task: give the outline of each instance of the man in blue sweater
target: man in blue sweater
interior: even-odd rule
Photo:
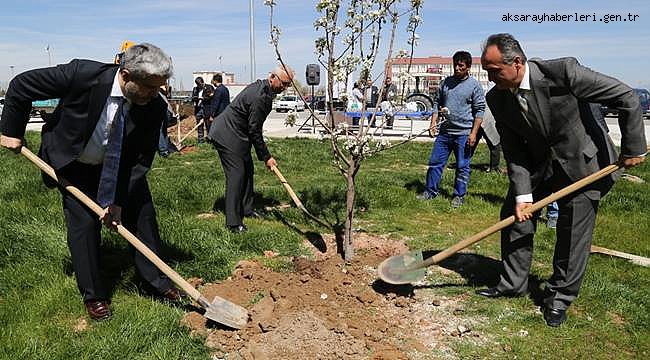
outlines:
[[[471,149],[475,144],[485,108],[485,99],[483,90],[478,80],[469,75],[472,62],[471,53],[464,51],[458,51],[453,55],[454,75],[446,78],[441,84],[433,106],[433,114],[431,120],[431,134],[434,135],[439,110],[447,113],[447,120],[442,124],[430,156],[427,174],[425,191],[416,198],[426,200],[434,199],[439,193],[439,186],[444,168],[451,152],[453,151],[457,162],[453,198],[451,203],[454,208],[460,207],[463,203],[470,176],[470,169]]]

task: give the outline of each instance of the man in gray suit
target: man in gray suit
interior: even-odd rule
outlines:
[[[502,218],[515,214],[517,222],[501,232],[501,255],[504,268],[497,287],[479,290],[478,294],[486,297],[517,296],[527,293],[529,271],[531,266],[533,241],[538,213],[531,215],[524,212],[532,203],[594,172],[617,159],[615,148],[602,125],[593,118],[588,102],[605,103],[618,109],[622,141],[620,160],[627,168],[643,163],[646,153],[646,142],[638,98],[630,87],[615,79],[593,71],[579,64],[575,58],[564,58],[549,60],[527,59],[517,40],[511,34],[495,34],[488,38],[483,48],[481,62],[489,77],[496,85],[487,95],[487,102],[495,118],[508,168],[510,187],[501,211]],[[566,310],[577,296],[586,267],[599,200],[612,186],[615,177],[608,177],[559,200],[559,215],[552,277],[547,281],[542,312],[548,326],[560,326],[566,319]]]

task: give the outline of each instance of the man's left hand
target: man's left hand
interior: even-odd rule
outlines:
[[[472,132],[473,133],[470,133],[468,137],[468,141],[469,147],[474,147],[476,143],[476,134]]]
[[[631,168],[637,166],[643,162],[645,162],[644,161],[646,157],[645,156],[633,157],[626,157],[622,156],[620,157],[620,161],[625,167],[626,168]]]
[[[113,204],[108,206],[108,207],[104,209],[104,214],[99,218],[105,226],[114,231],[117,231],[117,227],[121,222],[121,207]]]

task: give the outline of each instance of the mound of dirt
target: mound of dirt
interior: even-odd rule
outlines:
[[[454,359],[455,355],[449,347],[449,339],[463,337],[478,340],[482,337],[471,329],[478,320],[462,318],[462,298],[452,299],[436,297],[430,289],[416,289],[411,286],[394,287],[376,280],[376,266],[386,257],[407,251],[405,244],[382,237],[373,237],[363,234],[356,234],[355,244],[356,254],[352,262],[346,264],[336,252],[335,238],[324,236],[327,252],[315,253],[313,258],[293,258],[293,272],[275,272],[253,261],[240,261],[230,278],[217,284],[205,284],[200,290],[209,300],[217,295],[248,308],[252,319],[242,330],[231,330],[209,322],[197,312],[188,313],[181,321],[193,335],[204,337],[206,345],[214,350],[213,359],[422,359],[446,357]]]

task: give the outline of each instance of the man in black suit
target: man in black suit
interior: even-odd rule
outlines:
[[[203,119],[204,123],[197,127],[197,139],[198,143],[203,143],[205,122],[207,121],[204,117],[204,111],[203,113],[204,103],[204,90],[206,85],[203,78],[199,76],[195,80],[195,85],[192,91],[192,96],[191,98],[194,105],[194,111],[195,119],[197,126]]]
[[[100,276],[100,231],[102,222],[114,231],[120,222],[154,252],[158,254],[161,243],[152,200],[146,177],[156,151],[161,124],[166,115],[167,105],[158,94],[159,89],[172,74],[171,60],[160,48],[144,43],[128,48],[119,65],[76,59],[67,64],[28,71],[15,77],[7,90],[5,110],[2,115],[0,145],[16,152],[20,152],[32,101],[45,99],[60,98],[58,106],[42,128],[42,139],[39,155],[54,168],[58,176],[98,201],[105,210],[100,219],[72,195],[60,187],[67,230],[67,238],[79,290],[91,318],[99,320],[110,317],[109,294]],[[164,299],[180,300],[180,293],[166,276],[141,254],[131,247],[139,273]]]
[[[223,84],[223,75],[219,73],[212,76],[212,84],[214,87],[214,93],[211,99],[210,108],[210,113],[206,123],[208,134],[212,123],[223,111],[230,103],[230,97],[228,88]]]
[[[294,71],[287,67],[278,66],[266,79],[257,81],[247,86],[215,120],[211,127],[208,138],[214,145],[219,154],[226,178],[225,207],[227,227],[234,233],[241,233],[247,230],[243,223],[243,216],[256,216],[253,207],[253,161],[251,155],[251,146],[255,148],[258,159],[264,162],[269,169],[276,165],[276,161],[269,152],[263,138],[263,124],[272,109],[272,102],[276,95],[282,92],[291,85],[294,75]]]
[[[533,203],[617,160],[616,150],[604,127],[593,115],[589,103],[606,103],[618,109],[622,139],[620,161],[627,167],[633,167],[644,161],[646,153],[646,142],[638,98],[630,87],[615,79],[593,71],[579,64],[575,58],[564,58],[549,60],[527,59],[517,40],[509,34],[496,34],[489,37],[484,46],[481,61],[489,79],[497,84],[485,97],[495,118],[508,168],[510,187],[501,211],[502,219],[515,214],[517,222],[501,232],[501,247],[503,268],[498,285],[493,288],[478,290],[478,294],[488,297],[517,296],[527,292],[529,272],[532,260],[533,237],[539,213],[533,214],[523,213]],[[544,318],[549,326],[560,326],[566,319],[566,310],[577,297],[586,268],[599,200],[609,191],[615,179],[612,175],[558,200],[559,216],[557,223],[557,238],[553,263],[553,274],[546,284],[543,311]]]

